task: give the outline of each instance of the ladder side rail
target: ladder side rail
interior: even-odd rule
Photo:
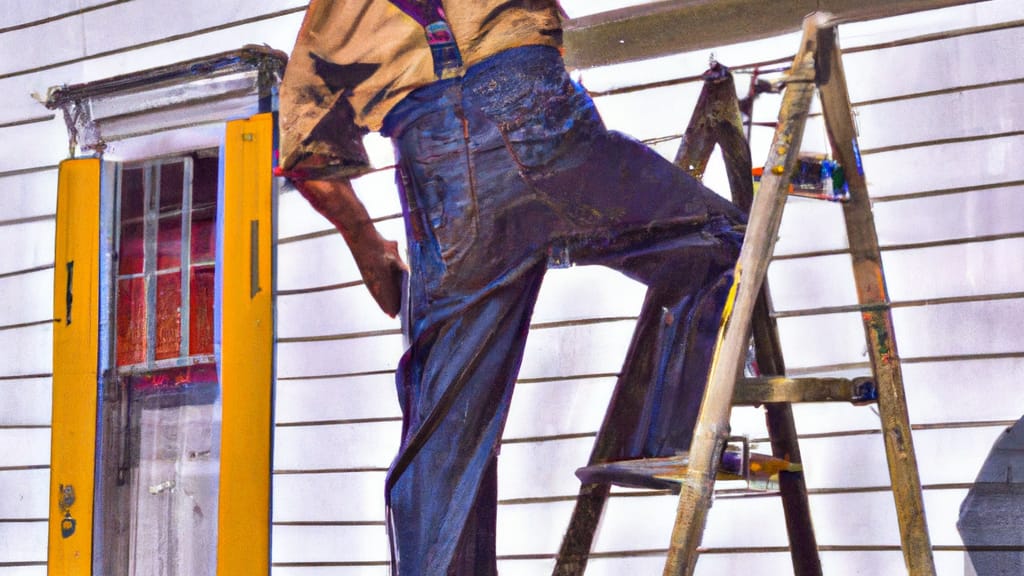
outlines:
[[[729,433],[728,425],[734,388],[749,341],[752,312],[763,283],[774,246],[789,185],[788,176],[795,167],[814,88],[817,31],[824,18],[822,14],[813,14],[805,19],[800,49],[795,57],[780,111],[779,123],[759,192],[754,200],[745,239],[736,268],[732,292],[719,332],[719,338],[691,447],[689,468],[681,486],[679,504],[664,572],[665,576],[691,575],[696,565],[696,550],[702,535],[711,501],[717,467]]]
[[[799,471],[783,471],[779,473],[779,489],[783,507],[795,576],[822,576],[822,569],[812,520],[803,469]],[[750,214],[754,199],[751,153],[740,111],[734,84],[731,75],[720,101],[730,103],[728,109],[722,109],[717,116],[717,139],[724,158],[734,203]],[[768,283],[764,282],[754,306],[751,326],[757,363],[763,376],[785,376],[785,365],[776,323],[771,314],[771,298]],[[773,456],[798,464],[802,461],[792,408],[789,402],[765,403],[765,415]]]
[[[845,173],[850,191],[850,200],[843,205],[854,274],[869,353],[878,391],[878,404],[906,566],[911,576],[935,575],[935,567],[923,503],[921,484],[915,455],[899,356],[897,351],[889,298],[886,289],[876,229],[856,140],[856,130],[839,48],[834,28],[829,29],[822,39],[820,91],[822,106],[834,156],[845,169]]]

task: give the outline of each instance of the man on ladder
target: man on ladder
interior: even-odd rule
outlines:
[[[397,387],[403,414],[403,440],[386,485],[394,569],[403,576],[446,574],[484,576],[495,574],[496,456],[536,296],[548,264],[600,264],[619,270],[649,287],[617,388],[605,428],[619,432],[602,461],[673,456],[689,448],[723,306],[742,239],[744,213],[641,143],[605,128],[586,92],[568,77],[560,53],[562,14],[555,0],[517,3],[494,0],[315,0],[310,4],[287,70],[281,94],[281,172],[343,233],[371,293],[390,316],[400,312],[404,269],[395,244],[379,236],[348,181],[370,169],[360,136],[372,129],[394,139],[411,269],[406,310],[410,345],[398,368]]]

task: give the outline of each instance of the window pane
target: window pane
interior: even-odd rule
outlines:
[[[121,185],[121,220],[124,222],[136,219],[141,219],[143,214],[144,200],[143,168],[134,168],[132,169],[125,169],[122,174]]]
[[[117,310],[117,365],[122,366],[137,364],[144,362],[146,358],[146,311],[145,282],[142,277],[118,280]]]
[[[213,206],[194,210],[192,216],[191,243],[191,258],[193,264],[213,263],[215,259],[216,225],[216,210]]]
[[[144,269],[144,225],[141,219],[133,222],[124,224],[121,229],[119,255],[119,274],[123,275],[134,274],[141,274]]]
[[[211,266],[196,266],[191,269],[190,290],[191,301],[190,305],[189,342],[191,355],[213,354],[213,334],[214,319],[213,312],[215,268]]]
[[[182,242],[181,216],[177,214],[160,218],[158,227],[157,246],[157,270],[163,270],[179,268],[181,264]]]
[[[177,272],[157,275],[156,337],[155,348],[155,356],[157,360],[180,357],[181,327],[181,275]]]
[[[160,208],[160,214],[165,214],[176,211],[181,209],[182,203],[183,182],[184,174],[183,163],[179,162],[163,164],[159,166],[160,200],[159,204]]]

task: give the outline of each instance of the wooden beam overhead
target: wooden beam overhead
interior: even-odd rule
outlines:
[[[814,11],[830,12],[838,22],[862,21],[977,2],[982,0],[664,0],[659,2],[600,13],[568,21],[565,27],[566,62],[572,68],[584,68],[652,58],[675,53],[704,49],[765,38],[798,31],[805,16]]]

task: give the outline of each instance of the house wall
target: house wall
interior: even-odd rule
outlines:
[[[958,507],[995,438],[1024,412],[1023,372],[1024,278],[1024,181],[1018,175],[1024,135],[1024,6],[1014,0],[992,1],[839,28],[887,275],[936,560],[942,575],[963,575],[964,556],[955,525]],[[0,576],[45,575],[49,453],[53,239],[57,163],[68,154],[64,121],[32,98],[51,86],[89,81],[257,43],[289,50],[306,4],[297,0],[114,0],[17,2],[0,16],[0,206],[0,331],[0,546]],[[398,444],[400,421],[391,375],[403,346],[399,323],[378,313],[338,235],[287,187],[280,197],[277,294],[278,334],[272,554],[275,576],[384,575],[387,560],[382,491],[384,474]],[[548,573],[579,487],[572,471],[585,463],[639,308],[643,287],[604,269],[551,270],[542,289],[502,449],[498,548],[503,575]],[[829,574],[904,574],[877,413],[869,407],[802,405],[795,408],[823,564]],[[859,316],[842,308],[855,302],[840,208],[835,204],[791,198],[769,275],[787,364],[792,375],[867,373],[867,359]],[[698,93],[709,50],[578,72],[610,126],[652,142],[658,151],[672,158]],[[791,573],[780,504],[775,495],[746,495],[721,491],[711,512],[698,574]],[[588,575],[659,572],[676,506],[672,496],[616,490],[603,520]],[[388,142],[371,135],[366,139],[378,171],[356,181],[356,188],[387,236],[403,239]],[[784,62],[794,53],[797,36],[715,48],[715,58],[737,69]],[[734,409],[733,430],[762,442],[766,436],[761,409]],[[810,119],[804,149],[824,151],[826,144],[820,118]],[[756,121],[772,121],[780,99],[765,95],[755,106]],[[754,162],[766,156],[771,129],[753,129]],[[720,164],[710,168],[707,181],[715,190],[727,191]],[[586,11],[586,2],[563,2],[573,17]]]

